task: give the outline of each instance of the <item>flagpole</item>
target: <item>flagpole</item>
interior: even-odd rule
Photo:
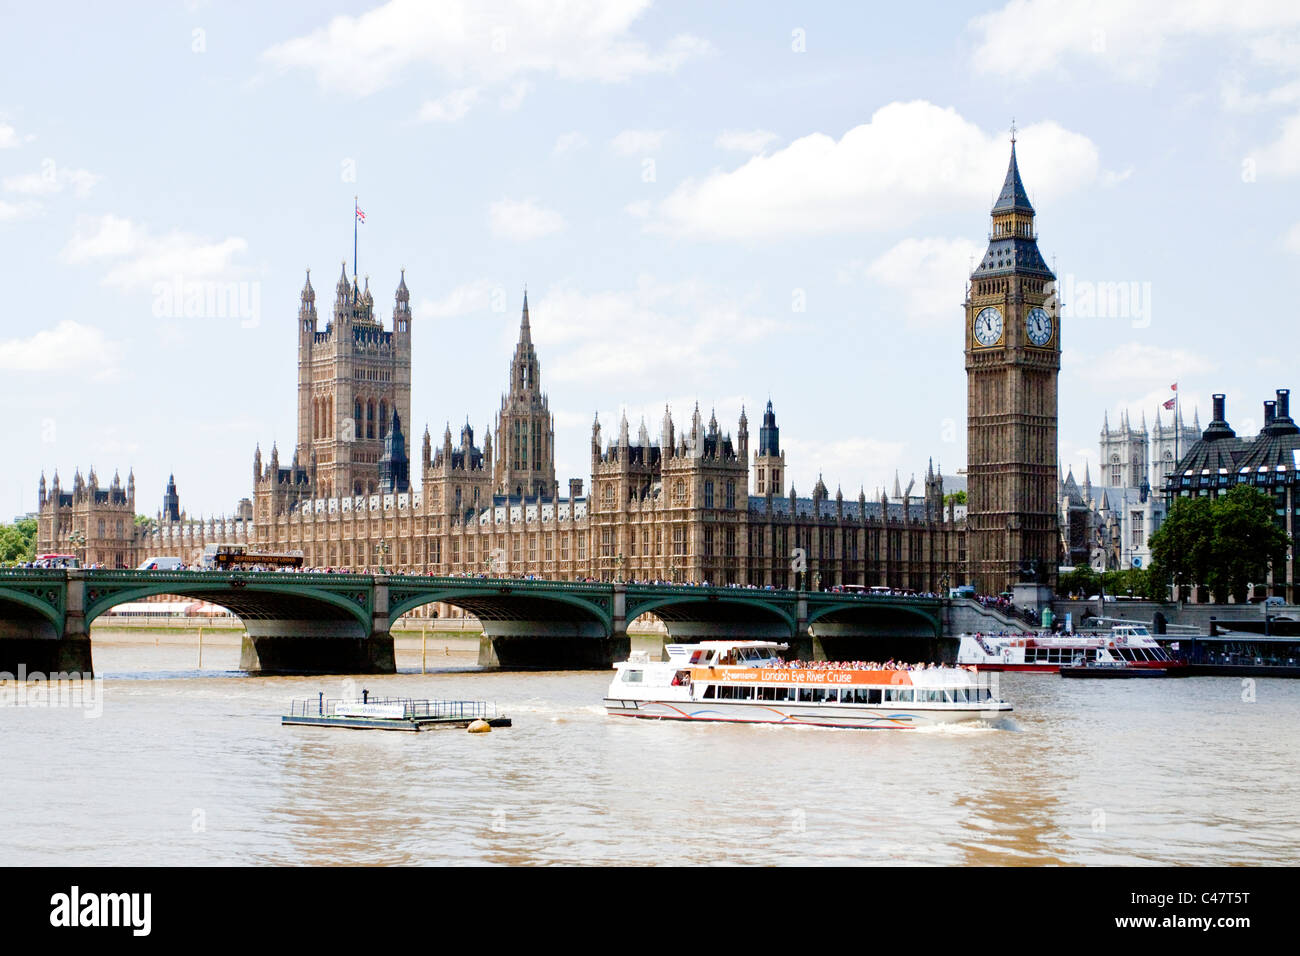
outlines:
[[[359,197],[354,195],[354,285],[355,285],[357,274],[357,244],[358,220],[357,211],[359,208]]]

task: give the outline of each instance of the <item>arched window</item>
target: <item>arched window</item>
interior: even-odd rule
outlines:
[[[373,439],[375,436],[374,424],[375,412],[375,405],[373,400],[367,402],[366,439]]]
[[[1121,473],[1122,469],[1119,455],[1112,455],[1110,460],[1111,486],[1120,486],[1122,483]]]
[[[381,440],[386,437],[387,429],[387,425],[389,418],[388,406],[386,401],[381,401],[380,405],[379,420],[379,432],[378,436]]]
[[[353,437],[357,437],[363,434],[362,430],[363,424],[363,414],[361,401],[357,399],[354,404],[354,426]],[[357,492],[360,493],[359,486]]]

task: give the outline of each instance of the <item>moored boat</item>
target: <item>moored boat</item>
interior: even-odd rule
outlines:
[[[1185,667],[1184,663],[1174,657],[1156,641],[1147,628],[1140,624],[1115,625],[1109,634],[1086,636],[1075,634],[961,634],[957,660],[959,664],[972,666],[981,671],[1012,671],[1056,673],[1064,667],[1087,667],[1100,666],[1131,671],[1148,669],[1173,672]]]
[[[993,720],[1012,712],[1012,705],[997,696],[996,675],[981,675],[967,668],[938,666],[910,668],[899,664],[785,662],[778,654],[789,645],[763,641],[709,641],[667,646],[668,661],[651,661],[645,652],[634,652],[627,661],[618,663],[604,703],[610,715],[676,720],[712,721],[872,729],[908,729],[964,721]]]

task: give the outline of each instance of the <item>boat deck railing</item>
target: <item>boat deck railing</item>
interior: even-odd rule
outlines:
[[[496,705],[492,702],[468,700],[442,700],[368,696],[363,700],[343,698],[300,698],[292,700],[288,717],[315,717],[335,715],[337,704],[393,705],[402,704],[404,712],[404,719],[477,719],[491,720],[497,717]]]

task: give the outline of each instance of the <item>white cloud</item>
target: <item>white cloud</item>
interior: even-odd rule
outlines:
[[[514,82],[508,91],[499,98],[499,105],[502,110],[509,111],[517,110],[522,104],[527,95],[532,91],[533,85],[531,81],[525,79]]]
[[[717,148],[754,154],[762,152],[778,139],[777,134],[766,130],[759,129],[755,130],[726,130],[719,134],[715,142]]]
[[[480,279],[459,285],[445,296],[437,300],[425,299],[419,303],[416,313],[419,318],[452,318],[490,310],[503,312],[506,299],[505,289],[499,284],[493,283],[486,279]]]
[[[879,500],[879,489],[883,487],[892,498],[894,475],[897,470],[903,488],[907,487],[913,463],[903,461],[905,443],[883,441],[866,438],[851,438],[831,441],[805,440],[783,436],[784,449],[792,466],[787,470],[786,495],[792,481],[800,498],[810,496],[819,475],[826,481],[830,498],[834,497],[837,486],[834,482],[843,480],[858,483],[840,486],[847,501],[856,501],[860,488],[865,490],[868,502]],[[918,487],[922,484],[922,476],[917,476]],[[919,494],[915,487],[912,494]]]
[[[35,138],[34,134],[29,134],[25,136],[20,136],[14,127],[6,123],[0,122],[0,149],[17,148],[25,142],[29,142]]]
[[[613,150],[622,155],[643,155],[656,152],[661,148],[666,134],[666,130],[645,130],[627,129],[619,133],[611,140],[610,145]]]
[[[557,139],[552,151],[555,156],[563,155],[588,146],[588,140],[581,132],[573,131],[560,135]]]
[[[98,328],[65,319],[52,329],[43,329],[26,338],[0,340],[0,369],[9,372],[59,372],[90,370],[94,379],[99,382],[106,376],[114,374],[122,355],[122,348],[109,338]]]
[[[559,232],[565,227],[565,220],[558,212],[541,207],[534,198],[518,201],[503,197],[489,206],[489,219],[491,232],[495,237],[523,241],[536,239]]]
[[[903,310],[908,319],[926,324],[949,323],[962,298],[964,278],[972,272],[972,258],[977,262],[984,252],[984,246],[965,239],[923,238],[902,240],[873,261],[862,271],[873,282],[897,291],[902,298]]]
[[[1071,350],[1063,352],[1063,369],[1087,381],[1093,391],[1099,385],[1119,385],[1130,389],[1143,388],[1150,390],[1140,400],[1132,403],[1133,407],[1154,407],[1156,398],[1162,402],[1171,397],[1169,383],[1212,371],[1216,366],[1207,356],[1186,349],[1158,346],[1135,341],[1114,347],[1098,358]]]
[[[1001,9],[972,19],[969,25],[979,38],[972,57],[977,70],[1029,80],[1042,73],[1061,71],[1070,61],[1099,65],[1129,80],[1148,81],[1155,76],[1169,48],[1193,39],[1235,40],[1259,58],[1283,56],[1286,52],[1265,41],[1280,31],[1300,26],[1300,7],[1290,0],[1200,0],[1196,4],[1134,3],[1130,0],[1012,0]]]
[[[16,203],[10,203],[0,200],[0,223],[25,219],[37,215],[41,210],[42,206],[38,202],[28,201]]]
[[[585,292],[567,287],[556,287],[530,302],[533,336],[539,346],[554,350],[560,357],[549,362],[555,380],[616,382],[625,391],[640,382],[662,389],[667,382],[714,375],[719,367],[735,365],[738,349],[764,340],[784,329],[783,323],[755,309],[753,296],[738,296],[695,281],[667,283],[642,275],[632,290]]]
[[[1288,177],[1300,174],[1300,114],[1295,114],[1285,119],[1282,123],[1277,138],[1269,144],[1254,151],[1251,157],[1256,161],[1259,175],[1266,177]]]
[[[434,66],[447,76],[498,85],[531,73],[551,74],[563,79],[620,82],[639,75],[674,72],[685,61],[709,51],[705,40],[680,34],[655,51],[629,34],[635,22],[648,8],[651,0],[574,0],[561,4],[531,2],[527,0],[447,0],[433,5],[419,0],[393,0],[358,16],[338,16],[311,33],[279,43],[264,51],[262,59],[282,71],[300,69],[312,72],[322,90],[364,97],[394,83],[403,72],[419,63]]]
[[[476,86],[452,91],[437,99],[424,102],[417,117],[420,122],[454,122],[463,118],[480,99],[480,91]]]
[[[78,198],[85,198],[103,177],[83,169],[68,169],[56,166],[52,160],[46,160],[42,165],[41,171],[13,176],[3,178],[3,186],[5,190],[23,195],[48,195],[60,193],[66,187],[70,187]]]
[[[651,214],[653,206],[652,201],[648,200],[638,200],[628,203],[624,208],[627,213],[634,218],[641,219],[646,219]]]
[[[922,101],[889,104],[876,112],[869,121],[850,130],[838,141],[822,133],[810,134],[767,156],[756,156],[737,169],[682,183],[659,205],[654,230],[705,237],[750,238],[896,227],[928,213],[948,211],[955,206],[986,210],[1005,175],[1009,147],[1003,132],[988,134],[953,110]],[[1021,130],[1018,150],[1021,173],[1032,195],[1050,199],[1096,180],[1099,166],[1097,146],[1086,137],[1046,120]]]
[[[1300,255],[1300,222],[1290,228],[1283,239],[1283,244],[1285,249],[1293,254]]]
[[[126,289],[147,286],[179,276],[188,282],[230,276],[240,268],[233,260],[247,249],[247,242],[239,236],[215,241],[175,231],[164,236],[155,236],[143,227],[126,219],[109,214],[101,217],[80,217],[73,236],[61,253],[63,260],[72,264],[105,263],[109,268],[103,279],[104,284]]]

